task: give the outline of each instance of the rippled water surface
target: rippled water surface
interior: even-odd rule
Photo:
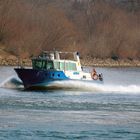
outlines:
[[[0,140],[45,140],[59,140],[63,139],[68,140],[78,139],[89,140],[119,140],[140,140],[140,68],[97,68],[98,71],[103,73],[104,77],[104,85],[93,84],[93,83],[80,82],[60,83],[74,87],[78,86],[78,90],[61,90],[39,91],[24,91],[23,86],[20,81],[17,77],[12,67],[0,67]],[[86,70],[90,70],[90,68],[86,68]]]

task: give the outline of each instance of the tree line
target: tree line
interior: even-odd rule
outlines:
[[[51,50],[53,49],[67,51],[79,51],[83,57],[89,56],[99,58],[112,58],[116,59],[121,58],[126,58],[131,59],[135,58],[139,59],[140,57],[140,16],[140,4],[139,0],[132,0],[134,1],[127,0],[118,2],[109,0],[44,0],[0,0],[0,44],[4,46],[4,50],[16,56],[27,58],[33,55],[39,54],[43,50]]]

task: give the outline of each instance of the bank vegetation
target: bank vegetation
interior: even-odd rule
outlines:
[[[110,62],[119,63],[122,61],[127,61],[131,63],[140,60],[140,0],[113,0],[115,1],[107,0],[0,0],[0,58],[1,64],[7,63],[5,61],[10,61],[20,59],[26,60],[35,55],[37,55],[43,50],[50,50],[55,49],[61,51],[79,51],[82,59],[85,63],[90,57],[90,64],[92,64],[96,59],[96,63],[100,63],[99,60],[103,60],[102,62],[105,66],[106,61],[110,59]]]

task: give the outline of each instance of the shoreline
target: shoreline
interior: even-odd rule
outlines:
[[[84,66],[100,67],[140,67],[140,60],[136,60],[122,59],[115,60],[108,58],[108,59],[92,58],[83,58],[85,59],[81,59],[81,65]],[[20,66],[18,65],[25,66],[31,66],[31,60],[29,59],[22,59],[19,64],[19,60],[16,58],[12,59],[4,58],[2,59],[0,59],[0,66]]]
[[[140,67],[140,60],[136,60],[122,59],[114,60],[110,58],[104,59],[96,58],[92,58],[94,59],[85,59],[81,60],[82,65],[86,66],[101,67]]]

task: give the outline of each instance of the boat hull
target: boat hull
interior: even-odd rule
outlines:
[[[32,90],[38,90],[55,89],[62,89],[69,88],[71,89],[75,87],[75,84],[73,87],[69,85],[69,82],[72,81],[89,81],[94,83],[98,83],[100,84],[104,82],[103,81],[97,80],[90,79],[92,80],[84,79],[73,79],[68,76],[67,77],[63,71],[49,70],[42,70],[32,69],[16,68],[13,70],[15,70],[18,76],[21,80],[23,83],[25,89]]]
[[[41,89],[48,87],[49,87],[50,83],[52,83],[54,81],[65,80],[69,80],[69,78],[65,76],[64,72],[62,71],[57,71],[51,70],[47,71],[43,70],[31,69],[15,68],[14,70],[15,70],[18,76],[22,81],[24,85],[25,89],[34,89],[43,88]]]

